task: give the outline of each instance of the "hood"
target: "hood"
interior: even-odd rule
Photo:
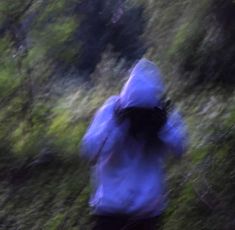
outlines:
[[[130,77],[124,86],[120,94],[120,107],[123,109],[130,107],[140,107],[144,108],[159,107],[160,105],[160,100],[163,95],[165,91],[160,72],[156,65],[152,62],[144,58],[139,61],[134,68],[131,73]]]

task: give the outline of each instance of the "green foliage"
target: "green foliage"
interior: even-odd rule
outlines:
[[[234,127],[229,129],[226,125],[215,130],[214,131],[212,142],[194,150],[191,150],[191,158],[192,160],[190,164],[185,162],[187,165],[187,172],[189,176],[182,186],[175,186],[175,180],[178,180],[177,175],[174,175],[170,182],[174,195],[170,196],[171,200],[165,216],[164,226],[163,230],[184,229],[201,229],[210,230],[233,229],[234,225],[232,216],[235,210],[234,209],[235,198],[233,194],[235,178],[234,175],[234,138],[235,133]],[[182,174],[183,169],[185,175],[185,168],[178,168]],[[180,181],[182,182],[182,177]]]
[[[65,110],[55,115],[50,124],[48,130],[48,135],[54,140],[53,142],[58,149],[63,153],[70,154],[77,153],[79,149],[79,145],[82,137],[85,131],[87,126],[86,122],[82,121],[73,121],[69,112]]]
[[[25,122],[19,124],[19,125],[12,134],[12,144],[13,152],[17,155],[15,156],[27,157],[32,156],[30,157],[37,155],[44,146],[46,142],[45,129],[40,125],[38,125],[31,127]]]
[[[12,0],[8,0],[10,1],[1,1],[0,6],[0,12],[3,14],[12,14],[14,15],[15,13],[20,11],[24,6],[27,2],[27,0],[25,2],[25,0],[21,2],[19,2]]]
[[[225,127],[230,128],[233,126],[234,126],[235,122],[235,108],[233,108],[230,112],[228,116],[224,121],[224,123]]]
[[[175,58],[179,56],[180,55],[186,60],[191,57],[191,59],[195,51],[195,48],[199,45],[203,38],[203,31],[198,30],[203,27],[198,23],[200,22],[195,20],[193,23],[187,22],[181,25],[179,28],[173,41],[173,43],[169,50],[169,55],[174,57]]]
[[[7,69],[0,69],[0,97],[6,97],[10,95],[10,94],[14,92],[19,85],[20,81],[19,76],[17,79],[17,76],[13,74],[15,73],[11,71],[13,70]]]
[[[11,54],[11,42],[8,36],[6,36],[0,39],[0,50],[1,54],[0,59],[1,63],[5,63],[8,59]],[[10,64],[9,61],[8,64]]]
[[[184,20],[177,29],[171,45],[168,51],[169,58],[174,60],[178,60],[179,65],[188,66],[193,65],[193,63],[197,61],[198,56],[197,55],[197,51],[204,39],[206,34],[206,25],[205,16],[207,13],[210,1],[208,0],[202,0],[194,3],[194,8],[190,5],[187,9],[188,11],[186,15]],[[204,21],[204,23],[201,22]]]
[[[50,1],[45,5],[36,19],[30,32],[31,37],[33,45],[29,50],[29,54],[27,58],[27,62],[35,63],[37,64],[43,61],[44,63],[50,60],[50,63],[60,61],[60,62],[72,64],[72,61],[75,55],[77,55],[79,51],[79,46],[78,42],[74,42],[73,39],[74,32],[76,31],[79,26],[78,19],[78,15],[73,16],[73,7],[75,3],[74,1],[67,2],[63,0],[57,1]],[[36,8],[35,10],[41,10]]]
[[[64,218],[64,214],[60,213],[54,216],[48,221],[44,227],[47,230],[57,230],[59,227],[61,223],[63,223]]]
[[[22,79],[16,65],[16,60],[12,57],[13,53],[11,50],[12,46],[10,38],[6,36],[0,39],[0,53],[1,51],[0,62],[1,65],[0,70],[0,97],[3,98],[7,97],[14,92],[19,85]]]
[[[48,25],[46,29],[44,31],[42,35],[43,40],[42,42],[48,51],[52,52],[55,57],[59,60],[65,62],[71,63],[75,55],[77,55],[79,51],[79,44],[74,43],[69,46],[64,44],[70,42],[71,38],[76,30],[78,26],[76,21],[74,18],[70,17],[71,18],[61,18],[57,20],[53,23]]]
[[[49,3],[46,8],[42,15],[42,17],[44,13],[45,15],[45,17],[49,15],[53,15],[54,13],[54,15],[61,14],[64,10],[66,5],[66,1],[65,0],[62,0],[58,1],[49,1]]]
[[[2,207],[4,211],[0,212],[0,218],[2,221],[2,226],[14,228],[31,229],[75,229],[89,229],[89,221],[87,204],[89,192],[88,181],[88,173],[87,168],[80,164],[77,158],[66,163],[63,161],[59,167],[56,165],[49,168],[44,168],[38,175],[34,170],[30,172],[32,176],[27,180],[22,182],[19,189],[12,193],[10,200],[7,194],[9,191],[2,181],[0,183],[0,197],[4,202]]]
[[[209,143],[208,146],[205,146],[201,148],[199,148],[193,151],[192,152],[191,154],[192,162],[195,164],[205,159],[208,153],[209,149]]]
[[[77,25],[73,18],[69,17],[71,18],[61,18],[48,25],[42,33],[41,35],[43,40],[43,44],[47,47],[49,48],[49,47],[53,49],[53,47],[57,47],[61,45],[71,37],[71,35],[74,31]]]
[[[36,43],[38,44],[34,44],[36,45],[34,46],[29,50],[27,55],[25,59],[24,58],[25,65],[26,63],[29,67],[33,67],[36,64],[40,62],[43,62],[46,54],[46,48],[42,45],[40,43]]]

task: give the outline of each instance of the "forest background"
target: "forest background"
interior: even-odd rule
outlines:
[[[235,96],[234,92],[235,78],[235,0],[229,0],[56,0],[0,0],[0,229],[46,229],[50,230],[61,229],[90,229],[92,222],[88,206],[89,190],[89,171],[86,163],[79,158],[79,147],[80,141],[94,112],[108,96],[118,93],[134,63],[144,56],[158,64],[167,87],[167,95],[181,111],[189,128],[190,148],[179,164],[170,158],[166,166],[169,196],[169,205],[163,217],[161,229],[166,230],[235,230],[235,126]]]

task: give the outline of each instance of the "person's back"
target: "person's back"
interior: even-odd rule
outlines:
[[[95,229],[120,229],[127,224],[134,222],[136,227],[126,229],[151,229],[153,222],[149,219],[159,216],[165,208],[165,187],[163,165],[163,161],[166,153],[171,151],[179,156],[184,152],[186,143],[186,136],[185,127],[181,118],[176,110],[167,111],[161,99],[164,93],[164,88],[160,78],[160,73],[154,64],[146,59],[142,59],[135,67],[131,74],[120,95],[109,98],[99,110],[83,139],[82,154],[90,160],[95,162],[92,175],[93,183],[93,193],[90,202],[94,214],[100,217]]]

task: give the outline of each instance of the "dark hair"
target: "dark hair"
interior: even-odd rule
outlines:
[[[164,104],[161,108],[157,107],[150,108],[132,107],[121,109],[117,107],[115,111],[115,116],[117,120],[118,123],[122,123],[125,119],[129,121],[129,125],[128,134],[129,135],[138,140],[142,140],[145,142],[146,146],[148,149],[162,144],[161,140],[157,137],[159,132],[165,124],[167,120],[167,108]]]

